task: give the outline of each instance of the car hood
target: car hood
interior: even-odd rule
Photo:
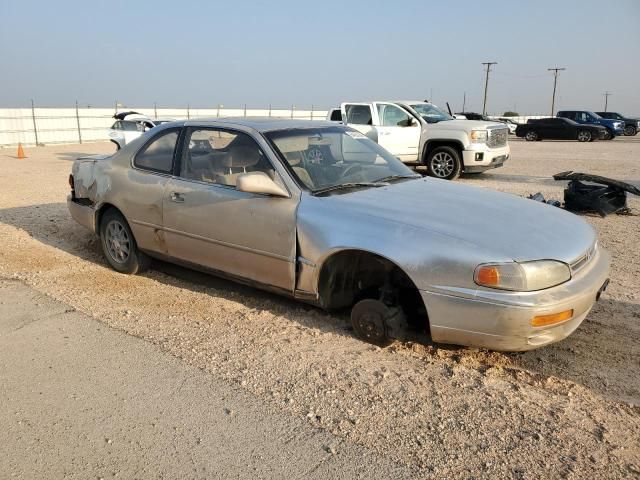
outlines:
[[[542,259],[553,259],[571,263],[593,246],[596,238],[593,228],[578,216],[556,207],[513,195],[442,180],[425,178],[398,182],[385,187],[377,187],[343,193],[338,193],[325,197],[328,207],[334,212],[341,212],[350,217],[370,216],[381,222],[381,228],[388,228],[388,224],[399,223],[465,241],[500,257],[505,256],[516,261],[524,261]]]

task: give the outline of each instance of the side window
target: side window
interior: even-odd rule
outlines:
[[[372,116],[371,107],[367,105],[346,105],[345,110],[347,119],[347,123],[361,125],[372,125]]]
[[[332,110],[331,115],[330,117],[331,121],[342,121],[342,117],[341,110],[337,109],[333,109],[335,110]]]
[[[278,183],[282,184],[272,165],[253,138],[246,133],[217,129],[191,129],[187,134],[185,145],[181,161],[180,174],[182,178],[215,184],[235,187],[238,176],[251,172],[263,172]]]
[[[129,131],[138,131],[138,127],[136,122],[130,121],[121,121],[120,123],[120,127],[122,130]]]
[[[122,130],[121,122],[120,121],[116,121],[112,126],[111,129],[118,130]]]
[[[174,153],[180,131],[172,130],[161,134],[139,152],[137,154],[134,159],[134,165],[139,168],[164,173],[170,173],[172,169]]]
[[[378,104],[377,107],[380,120],[382,126],[408,126],[411,118],[409,114],[400,108],[394,105],[384,104]]]

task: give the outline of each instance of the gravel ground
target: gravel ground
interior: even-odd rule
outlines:
[[[112,151],[108,143],[26,149],[26,161],[0,149],[0,244],[0,276],[19,280],[111,326],[143,339],[257,398],[270,408],[294,415],[345,440],[418,470],[423,478],[640,478],[640,264],[637,238],[640,231],[640,198],[629,199],[634,215],[584,218],[598,230],[601,244],[613,254],[610,288],[579,329],[567,340],[529,353],[509,354],[433,344],[426,338],[417,338],[382,350],[354,339],[346,319],[269,294],[157,261],[148,273],[135,277],[119,275],[106,266],[97,240],[72,221],[64,204],[71,161],[79,155]],[[596,173],[640,185],[640,136],[586,144],[574,142],[512,142],[512,157],[505,167],[482,175],[464,177],[458,181],[520,195],[541,192],[548,197],[562,198],[563,183],[551,180],[551,174],[568,170]]]

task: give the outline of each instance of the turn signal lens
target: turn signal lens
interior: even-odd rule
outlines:
[[[481,266],[477,269],[476,274],[476,282],[482,285],[489,286],[499,286],[500,282],[500,273],[497,267],[489,265]]]
[[[536,316],[532,318],[531,323],[532,326],[537,327],[546,326],[556,324],[571,319],[573,316],[573,309],[568,310],[553,314]]]

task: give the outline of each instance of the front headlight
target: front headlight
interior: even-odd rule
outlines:
[[[488,136],[487,131],[485,130],[472,130],[470,136],[472,143],[486,143]]]
[[[559,261],[549,260],[515,263],[483,264],[477,267],[474,274],[474,280],[476,284],[491,288],[514,291],[534,291],[552,287],[563,283],[571,279],[571,273],[568,265]]]

